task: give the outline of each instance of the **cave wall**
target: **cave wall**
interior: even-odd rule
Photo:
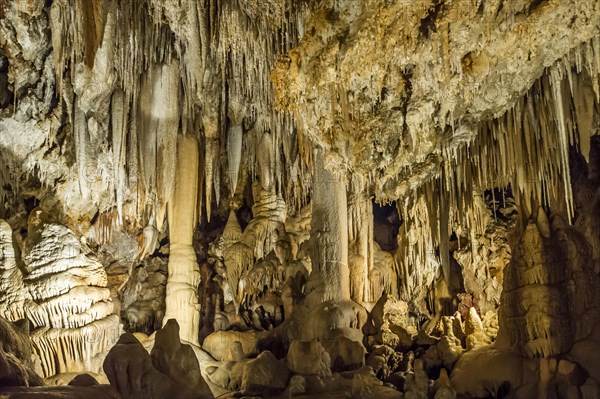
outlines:
[[[577,344],[596,346],[598,262],[600,258],[597,223],[600,44],[600,3],[585,1],[421,1],[417,3],[368,1],[214,1],[17,0],[0,2],[0,316],[12,322],[27,320],[34,360],[19,372],[21,383],[31,366],[43,377],[87,371],[101,375],[103,361],[111,347],[139,351],[127,331],[150,350],[157,330],[176,320],[169,333],[195,348],[200,370],[215,394],[225,389],[256,393],[273,386],[290,390],[289,376],[298,376],[293,389],[308,392],[338,388],[369,397],[384,379],[408,396],[427,393],[428,380],[437,380],[435,391],[495,395],[502,390],[556,392],[562,381],[551,360],[567,360],[586,372],[568,383],[581,393],[596,383],[591,362]],[[503,373],[504,366],[466,381],[465,373],[488,356],[506,364],[532,368],[536,377]],[[346,375],[343,383],[333,374],[359,369],[366,364],[375,374]],[[275,378],[269,382],[252,380],[254,367]],[[275,372],[283,357],[288,374]],[[324,380],[318,383],[304,377],[313,374]]]

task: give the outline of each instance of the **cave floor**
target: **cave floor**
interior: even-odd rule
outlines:
[[[70,386],[18,387],[0,387],[0,398],[3,399],[93,399],[119,399],[120,395],[109,385],[97,385],[93,386]]]

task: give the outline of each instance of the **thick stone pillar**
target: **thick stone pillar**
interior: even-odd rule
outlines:
[[[198,345],[200,307],[197,296],[197,289],[200,279],[200,274],[192,244],[194,231],[197,219],[197,205],[199,157],[198,144],[196,139],[190,136],[180,136],[178,140],[178,158],[174,194],[168,206],[168,215],[170,242],[170,255],[168,265],[168,277],[166,291],[166,312],[163,320],[164,324],[171,318],[176,319],[180,326],[180,335],[181,339]]]
[[[314,164],[314,181],[312,201],[313,205],[311,227],[311,237],[312,245],[311,258],[313,270],[309,280],[309,284],[312,290],[311,295],[311,303],[333,300],[350,300],[350,285],[348,259],[348,234],[346,186],[344,175],[333,173],[326,169],[323,150],[316,150]]]

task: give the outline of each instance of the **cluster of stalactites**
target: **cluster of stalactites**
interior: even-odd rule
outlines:
[[[558,212],[573,217],[573,197],[570,180],[569,153],[571,147],[576,147],[585,158],[589,159],[590,137],[596,133],[599,112],[600,88],[600,36],[579,47],[547,69],[545,73],[524,96],[517,100],[513,108],[496,119],[483,123],[475,140],[462,148],[449,150],[445,153],[441,174],[416,189],[400,210],[404,224],[400,230],[398,258],[403,292],[411,296],[412,287],[430,272],[435,272],[437,261],[447,279],[449,272],[449,236],[452,231],[465,238],[484,234],[488,223],[490,210],[479,205],[482,201],[475,201],[475,197],[487,189],[510,187],[517,203],[521,208],[521,216],[525,221],[538,205],[548,206]],[[504,201],[504,198],[493,198],[494,202]],[[493,196],[497,191],[491,190]]]
[[[538,205],[544,205],[573,218],[573,196],[571,190],[569,162],[569,151],[571,147],[578,147],[583,156],[588,160],[590,148],[590,137],[595,134],[594,119],[598,117],[598,101],[600,97],[599,75],[600,71],[600,37],[579,47],[547,69],[545,73],[524,96],[517,100],[513,108],[496,119],[483,124],[475,141],[462,149],[445,155],[444,167],[446,184],[453,207],[459,211],[459,221],[468,227],[469,221],[465,210],[472,208],[471,195],[464,195],[478,189],[510,186],[518,204],[523,208],[524,221]]]
[[[104,211],[118,214],[113,218],[117,226],[126,214],[160,229],[167,203],[173,191],[177,134],[194,134],[200,138],[202,179],[199,210],[204,202],[209,219],[213,200],[218,202],[228,186],[231,197],[239,190],[237,182],[241,173],[253,173],[257,166],[241,157],[253,160],[263,134],[271,134],[274,157],[272,168],[277,189],[295,209],[306,203],[310,178],[308,149],[299,142],[291,116],[273,109],[274,96],[270,73],[277,56],[290,50],[299,40],[298,25],[303,11],[291,1],[268,3],[273,12],[261,18],[252,18],[255,8],[252,2],[184,2],[174,5],[148,0],[93,0],[89,5],[77,0],[60,0],[53,3],[50,10],[58,95],[64,99],[73,128],[83,197],[89,196],[88,173],[101,169],[92,146],[111,153],[112,173],[103,173],[116,207]],[[106,93],[104,101],[91,102],[81,98],[90,90]],[[88,126],[93,118],[99,132],[91,131]],[[221,166],[224,152],[228,163],[226,172]],[[107,104],[96,110],[90,103]],[[133,200],[133,206],[125,207],[125,202]],[[225,177],[231,184],[220,184]],[[78,71],[86,71],[82,80]]]
[[[432,226],[438,226],[438,216],[428,204],[430,200],[422,193],[418,191],[415,196],[406,200],[399,208],[403,222],[398,235],[398,248],[396,255],[398,266],[398,276],[401,283],[400,295],[402,299],[409,301],[416,298],[418,303],[425,297],[426,291],[434,281],[440,266],[439,258],[435,247],[436,237],[432,232]]]

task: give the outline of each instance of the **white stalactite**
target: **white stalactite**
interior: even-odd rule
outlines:
[[[229,106],[228,115],[230,124],[227,133],[227,142],[228,172],[230,184],[230,196],[233,197],[235,193],[237,186],[241,164],[243,139],[243,131],[242,124],[245,111],[245,107],[238,102],[232,102]]]
[[[230,194],[233,198],[236,189],[240,172],[240,168],[242,161],[242,132],[243,134],[242,124],[246,110],[243,104],[236,101],[231,101],[227,115],[229,118],[229,127],[227,131],[227,165],[229,173],[229,188],[231,192]]]
[[[139,132],[140,136],[140,158],[146,191],[153,198],[155,194],[160,204],[165,204],[173,194],[174,187],[178,129],[180,113],[179,102],[179,65],[177,61],[172,61],[167,64],[157,65],[148,71],[141,90],[140,105],[141,123]]]
[[[88,183],[91,178],[87,174],[92,170],[88,151],[90,150],[90,142],[86,117],[84,112],[83,112],[76,103],[74,109],[74,121],[73,119],[75,143],[77,167],[78,173],[80,193],[84,199],[89,197],[89,188]]]
[[[118,90],[113,93],[111,107],[112,131],[112,141],[113,161],[114,175],[113,175],[118,216],[118,222],[121,223],[123,216],[123,206],[126,183],[126,154],[128,114],[128,105],[126,101],[125,95],[122,91]]]
[[[228,167],[230,186],[230,195],[233,197],[236,191],[241,162],[242,152],[242,125],[233,125],[228,128],[227,146],[228,162]]]
[[[174,191],[176,166],[177,162],[177,134],[179,126],[180,111],[179,102],[179,88],[180,78],[179,63],[176,61],[172,61],[168,64],[162,65],[160,72],[160,78],[155,82],[152,112],[152,116],[158,119],[157,134],[157,182],[159,198],[163,204],[169,201]]]
[[[214,186],[216,169],[218,169],[219,151],[219,134],[218,123],[215,117],[203,116],[205,143],[204,171],[205,189],[205,195],[207,219],[210,223],[212,208],[212,198],[213,190],[219,190],[219,187]]]

